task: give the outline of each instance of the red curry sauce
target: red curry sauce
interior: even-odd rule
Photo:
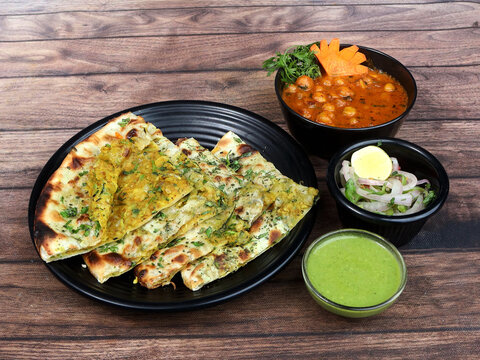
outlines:
[[[343,76],[324,76],[312,79],[307,76],[300,76],[295,83],[284,87],[282,98],[289,107],[299,114],[313,121],[327,125],[345,128],[358,128],[374,126],[390,121],[402,114],[407,107],[408,97],[405,90],[399,82],[389,75],[376,70],[369,69],[368,73],[363,75]]]

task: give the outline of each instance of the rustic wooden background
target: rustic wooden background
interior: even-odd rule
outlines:
[[[188,1],[71,0],[0,0],[0,358],[130,358],[134,359],[257,358],[479,358],[480,349],[480,167],[477,162],[480,156],[480,3],[472,1],[391,0],[357,1],[212,0]],[[403,62],[411,71],[418,83],[418,100],[398,136],[428,149],[439,158],[449,173],[452,186],[447,204],[409,245],[402,248],[409,271],[408,285],[396,305],[377,317],[352,321],[332,315],[318,307],[305,290],[301,276],[299,255],[279,275],[245,295],[221,305],[199,311],[169,314],[140,312],[108,306],[81,296],[58,281],[43,264],[32,245],[27,226],[27,206],[32,186],[43,165],[60,145],[84,127],[112,113],[140,104],[173,99],[200,99],[226,103],[254,111],[285,128],[270,78],[261,69],[262,61],[290,45],[334,38],[382,50]],[[334,203],[325,186],[326,161],[313,157],[322,195],[316,225],[309,241],[326,232],[340,227]]]

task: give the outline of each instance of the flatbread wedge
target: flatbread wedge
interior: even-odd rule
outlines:
[[[318,190],[298,184],[282,174],[270,163],[263,158],[260,153],[246,144],[235,133],[229,132],[219,141],[212,153],[236,169],[238,174],[246,179],[250,179],[255,183],[263,187],[264,191],[274,196],[275,200],[253,224],[249,231],[250,239],[247,243],[217,248],[207,255],[186,266],[182,271],[182,277],[186,286],[193,290],[197,290],[209,283],[230,274],[261,254],[284,238],[306,214],[310,210],[317,198]]]
[[[37,202],[34,226],[34,240],[38,251],[42,259],[47,262],[66,258],[84,253],[100,245],[103,240],[101,235],[102,227],[98,221],[92,221],[87,214],[90,200],[86,183],[86,178],[102,148],[113,141],[120,139],[138,138],[149,144],[154,134],[162,132],[152,125],[144,122],[143,118],[137,116],[132,113],[126,113],[110,121],[101,129],[76,145],[65,158],[59,167],[48,180],[43,189]]]
[[[228,203],[226,196],[200,168],[190,160],[172,143],[164,137],[155,137],[154,141],[158,146],[163,154],[167,155],[171,163],[193,187],[193,191],[188,195],[173,205],[160,211],[148,222],[141,227],[125,235],[122,239],[105,244],[83,255],[84,260],[92,274],[102,283],[114,276],[118,276],[128,271],[138,264],[148,259],[156,250],[160,249],[176,236],[180,237],[200,223],[218,214],[222,209],[211,205],[219,202]]]
[[[224,208],[218,217],[200,224],[184,236],[176,238],[173,242],[168,244],[166,249],[159,250],[153,254],[149,260],[139,265],[135,270],[139,283],[149,288],[153,288],[170,284],[173,276],[190,262],[195,260],[207,254],[217,247],[222,246],[230,242],[247,242],[250,237],[247,231],[255,220],[261,215],[264,210],[275,199],[263,191],[261,187],[243,179],[237,175],[217,158],[193,139],[178,141],[179,148],[207,174],[214,179],[214,183],[235,201],[233,212],[230,206]]]

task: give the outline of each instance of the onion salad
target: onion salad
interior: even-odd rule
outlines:
[[[429,180],[425,179],[418,180],[414,174],[401,170],[397,159],[393,157],[389,157],[392,161],[392,171],[386,180],[379,180],[363,178],[359,177],[355,172],[350,162],[344,159],[340,173],[342,186],[341,191],[348,200],[365,210],[383,215],[398,216],[412,214],[425,209],[435,198],[434,190],[430,190],[430,184]]]

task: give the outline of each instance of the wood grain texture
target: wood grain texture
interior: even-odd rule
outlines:
[[[199,339],[181,338],[119,339],[85,340],[77,343],[74,339],[48,340],[22,340],[10,342],[3,353],[8,357],[14,357],[26,347],[31,348],[25,359],[36,359],[40,356],[46,356],[50,359],[64,359],[65,356],[71,359],[81,358],[80,354],[98,359],[153,359],[160,353],[168,359],[210,359],[227,358],[258,359],[260,355],[264,359],[292,359],[301,354],[303,359],[316,359],[320,358],[337,359],[351,358],[360,359],[385,358],[392,359],[420,358],[433,359],[447,357],[451,359],[477,359],[479,332],[474,330],[460,331],[461,338],[457,338],[456,334],[448,331],[432,331],[425,334],[413,332],[409,333],[377,334],[335,334],[306,336],[303,332],[281,337],[267,335],[250,338],[245,336],[207,339],[203,338]],[[186,349],[191,351],[173,351],[172,349]]]
[[[480,352],[480,206],[475,195],[480,189],[480,169],[476,164],[480,154],[480,90],[479,33],[480,5],[477,1],[385,0],[365,1],[209,0],[189,1],[179,0],[71,0],[0,0],[0,185],[0,359],[68,359],[72,358],[126,359],[269,358],[282,359],[355,358],[362,359],[387,358],[477,359]],[[122,109],[157,101],[180,99],[209,100],[239,106],[259,114],[286,129],[273,88],[273,78],[260,69],[262,61],[288,46],[332,37],[385,51],[405,64],[418,82],[418,100],[396,137],[416,143],[433,153],[444,165],[450,177],[450,195],[445,205],[410,243],[402,247],[409,274],[407,287],[395,306],[378,316],[361,320],[348,320],[323,311],[306,292],[300,269],[301,256],[307,245],[320,235],[342,227],[325,183],[327,161],[311,156],[319,183],[320,197],[315,225],[304,248],[282,272],[247,294],[211,308],[185,313],[149,313],[112,307],[81,296],[58,281],[39,258],[30,238],[27,220],[29,198],[33,184],[45,163],[66,140],[91,123]]]
[[[276,122],[283,118],[273,88],[273,77],[267,77],[264,71],[260,70],[231,71],[227,70],[167,74],[161,73],[63,76],[40,78],[18,79],[0,79],[0,92],[10,94],[0,98],[0,113],[5,114],[0,123],[0,130],[25,130],[70,128],[68,127],[82,128],[104,117],[127,108],[153,102],[180,99],[185,99],[214,101],[243,107]],[[461,68],[455,67],[442,67],[440,72],[437,68],[424,67],[411,69],[419,87],[417,101],[409,116],[412,119],[435,119],[458,120],[479,119],[480,103],[471,95],[480,92],[479,65]]]
[[[457,178],[463,178],[480,177],[480,168],[471,166],[468,161],[473,158],[480,158],[480,145],[478,141],[480,134],[478,121],[452,120],[445,121],[433,120],[421,120],[409,119],[403,125],[397,136],[417,144],[425,148],[437,157],[447,170],[450,177]],[[81,129],[64,129],[60,130],[20,131],[8,131],[0,134],[2,144],[0,148],[0,189],[15,188],[31,188],[44,165],[57,149]],[[311,157],[317,169],[317,178],[324,180],[327,161],[318,160],[317,164],[315,157]],[[442,139],[424,137],[427,132],[434,132],[442,135]],[[279,119],[277,124],[286,129],[286,125],[283,120]]]
[[[214,35],[177,36],[172,38],[167,36],[117,39],[94,39],[40,42],[0,43],[0,62],[6,69],[0,73],[1,78],[115,73],[192,72],[219,70],[258,70],[264,60],[272,56],[280,49],[286,49],[294,44],[317,42],[323,35],[318,33],[294,34],[286,34],[279,39],[278,34]],[[459,66],[479,65],[477,49],[470,44],[478,42],[480,31],[477,27],[456,30],[416,32],[412,31],[391,33],[383,31],[363,33],[336,33],[343,41],[378,49],[396,58],[408,67]],[[465,48],[460,55],[450,50],[457,47]],[[199,57],[191,55],[202,53],[205,47],[212,49]],[[430,48],[416,46],[427,42]],[[248,42],[248,47],[237,46],[243,42]],[[233,44],[226,48],[223,44]],[[431,48],[435,49],[433,55]]]
[[[48,13],[88,11],[92,12],[105,11],[143,10],[173,8],[172,9],[197,7],[201,8],[210,7],[234,7],[257,6],[290,6],[294,5],[299,6],[311,5],[314,3],[318,6],[323,5],[338,6],[359,4],[359,0],[342,0],[341,5],[339,1],[331,0],[297,0],[294,2],[290,0],[244,0],[241,2],[233,0],[198,0],[193,3],[180,0],[146,0],[133,2],[128,0],[117,0],[113,1],[109,0],[100,1],[94,0],[75,0],[66,2],[61,0],[36,0],[27,2],[20,0],[2,0],[2,15],[35,14]],[[411,3],[415,4],[432,3],[432,0],[402,0],[402,3]],[[388,0],[377,0],[370,5],[390,5],[395,2]],[[448,0],[438,0],[434,2],[438,4],[452,2]],[[455,0],[461,2],[472,2],[470,1]]]
[[[239,343],[234,352],[239,356],[254,357],[257,352],[279,354],[288,357],[301,353],[306,356],[333,355],[384,356],[388,354],[387,343],[391,345],[395,357],[413,355],[423,351],[473,356],[479,345],[473,340],[480,335],[480,303],[477,293],[480,283],[479,271],[476,265],[480,259],[478,252],[420,253],[411,254],[406,251],[405,258],[410,273],[407,287],[395,306],[377,317],[360,320],[343,319],[322,310],[310,297],[302,282],[299,256],[287,268],[270,281],[246,295],[213,308],[192,312],[171,314],[149,313],[116,309],[85,298],[68,289],[51,275],[41,263],[11,264],[0,264],[0,270],[7,276],[0,290],[0,312],[5,325],[0,330],[0,347],[12,352],[24,343],[49,344],[52,357],[55,349],[65,356],[76,356],[71,347],[88,357],[90,346],[98,349],[101,355],[132,356],[131,348],[135,346],[145,347],[147,356],[157,345],[164,352],[174,348],[177,358],[192,356],[191,347],[181,346],[187,342],[196,346],[206,343],[211,350],[214,345],[216,356],[226,356],[230,342]],[[24,281],[29,281],[27,286],[15,276],[20,270],[25,271]],[[109,352],[107,347],[122,342],[122,346]],[[75,333],[59,333],[65,326],[69,327]],[[34,296],[35,303],[25,303],[24,298]],[[219,333],[218,318],[222,319],[222,334]],[[412,344],[406,349],[402,349],[404,343]],[[47,347],[38,345],[38,352]],[[352,338],[359,340],[352,346]],[[272,300],[276,306],[272,312]],[[410,308],[414,302],[415,312]],[[453,334],[461,335],[461,340]],[[473,296],[464,297],[467,293]]]
[[[366,31],[441,30],[473,27],[478,18],[480,4],[465,2],[440,6],[436,4],[397,4],[381,6],[359,5],[337,6],[326,5],[321,7],[312,5],[285,7],[254,6],[244,7],[207,7],[121,11],[50,13],[46,14],[5,16],[0,20],[0,41],[18,41],[93,38],[116,38],[161,35],[167,36],[210,34],[286,33],[297,32],[335,32],[342,31],[357,32]]]
[[[439,213],[428,222],[408,247],[413,248],[459,248],[480,247],[480,239],[476,235],[480,230],[480,211],[476,203],[476,199],[468,195],[468,191],[471,186],[471,180],[453,179],[451,183],[451,191],[447,202]],[[0,242],[0,261],[12,262],[17,261],[40,261],[30,238],[27,221],[28,203],[31,191],[29,187],[24,189],[10,189],[0,190],[0,195],[3,200],[0,206],[0,211],[3,215],[0,219],[0,225],[5,241]],[[329,193],[324,180],[320,179],[319,189],[321,198],[319,202],[316,222],[310,238],[315,238],[329,231],[337,230],[342,226],[337,216],[335,202]],[[462,238],[457,237],[459,233],[466,233]],[[17,245],[11,246],[12,241]]]

